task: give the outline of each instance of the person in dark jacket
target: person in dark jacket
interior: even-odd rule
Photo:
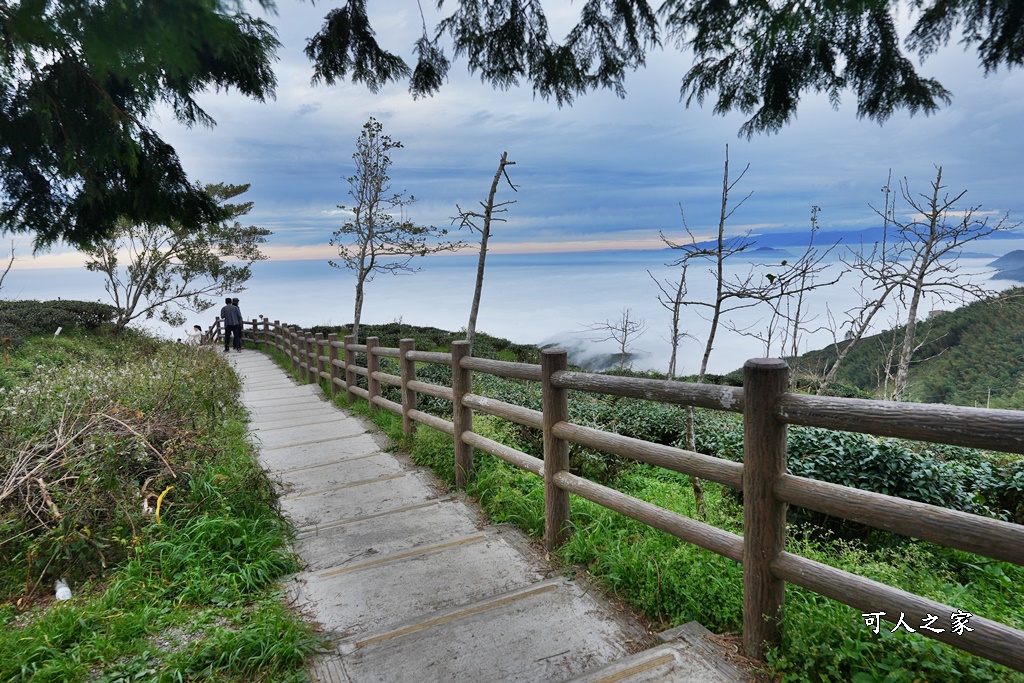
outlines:
[[[224,305],[221,310],[220,315],[224,328],[224,352],[227,353],[233,345],[236,351],[241,352],[241,334],[242,320],[240,309],[233,302],[231,298],[227,298]]]
[[[234,345],[235,350],[239,352],[241,351],[242,341],[244,326],[244,318],[240,310],[239,303],[239,299],[236,297],[232,299],[232,304],[238,311],[238,320],[239,320],[236,339]]]

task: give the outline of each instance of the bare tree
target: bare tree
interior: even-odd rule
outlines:
[[[748,234],[726,237],[726,223],[752,193],[748,194],[733,206],[728,205],[730,194],[749,168],[749,163],[735,180],[730,181],[728,145],[725,156],[721,201],[716,239],[712,242],[699,242],[682,215],[688,241],[674,242],[661,233],[662,240],[671,248],[682,252],[682,256],[668,266],[681,268],[681,280],[677,288],[680,296],[670,302],[673,306],[692,307],[702,312],[710,325],[697,376],[699,382],[703,382],[720,326],[728,324],[729,313],[765,304],[771,306],[777,318],[776,325],[781,321],[790,326],[788,334],[798,337],[805,308],[804,295],[813,290],[834,284],[839,277],[823,283],[817,278],[826,268],[824,260],[835,245],[822,252],[813,244],[817,225],[812,223],[811,239],[803,254],[793,262],[786,260],[769,268],[752,266],[746,273],[728,277],[725,271],[726,263],[754,245]],[[714,296],[707,299],[687,298],[684,280],[688,267],[696,262],[709,262],[715,283]],[[796,306],[786,310],[785,303],[791,297],[798,297]]]
[[[823,260],[828,252],[820,253],[813,247],[813,233],[811,244],[802,256],[793,264],[784,261],[773,273],[753,266],[744,274],[729,278],[726,274],[726,263],[754,245],[748,234],[726,237],[726,225],[735,212],[750,198],[750,192],[734,205],[729,204],[730,195],[750,167],[748,163],[735,179],[730,179],[729,151],[726,145],[721,198],[716,237],[712,242],[699,242],[687,223],[681,205],[680,212],[688,240],[678,243],[661,234],[662,239],[670,248],[682,252],[682,256],[667,266],[680,268],[680,279],[675,285],[675,295],[658,283],[663,295],[658,300],[673,312],[674,334],[678,334],[678,320],[681,307],[694,307],[710,324],[697,376],[697,383],[704,383],[710,358],[720,326],[727,324],[729,315],[737,311],[768,303],[780,312],[779,300],[834,283],[816,282],[817,275],[824,269]],[[708,299],[689,298],[687,293],[686,280],[689,266],[699,262],[710,263],[710,270],[715,282],[715,294]],[[687,407],[687,448],[695,451],[694,416],[692,407]],[[698,478],[691,477],[698,509],[703,513],[704,500],[702,484]],[[800,316],[795,316],[795,324],[799,326]]]
[[[133,224],[124,218],[119,221],[112,235],[82,250],[87,257],[85,266],[89,271],[101,273],[105,277],[104,287],[118,311],[115,324],[119,330],[135,320],[157,317],[173,327],[185,323],[184,311],[203,312],[215,303],[207,297],[241,291],[251,276],[251,263],[267,259],[259,248],[271,232],[256,226],[243,226],[235,219],[249,213],[253,203],[231,204],[226,202],[248,191],[249,185],[214,184],[206,186],[205,191],[218,200],[229,216],[229,220],[204,226],[202,230],[191,230],[182,225]]]
[[[3,283],[5,279],[12,267],[15,260],[15,249],[14,242],[15,241],[11,240],[11,244],[10,255],[7,263],[2,273],[0,273],[0,289],[2,289]]]
[[[874,244],[869,251],[862,242],[858,249],[842,256],[843,262],[853,271],[860,273],[861,278],[857,287],[860,303],[846,311],[846,322],[840,325],[829,310],[829,324],[833,332],[833,347],[836,353],[836,359],[824,374],[816,392],[823,396],[835,380],[839,369],[847,357],[871,328],[878,314],[883,311],[891,295],[899,286],[898,278],[890,277],[892,270],[891,259],[898,258],[898,251],[890,246],[889,231],[890,227],[887,223],[883,229],[882,241]],[[846,330],[841,341],[839,331]]]
[[[338,209],[351,212],[352,217],[334,232],[329,244],[338,249],[339,259],[327,261],[332,267],[349,269],[355,272],[356,278],[352,334],[358,339],[365,284],[371,281],[376,273],[417,272],[409,263],[413,257],[457,249],[463,244],[438,240],[447,234],[447,230],[415,224],[405,216],[406,208],[417,200],[404,192],[392,193],[388,170],[392,163],[390,151],[402,147],[402,143],[384,134],[382,125],[371,116],[363,126],[354,155],[355,173],[346,179],[350,186],[349,193],[355,203],[350,209],[339,204]]]
[[[803,253],[794,261],[784,259],[776,267],[773,263],[763,275],[765,282],[748,293],[751,297],[760,299],[771,311],[767,325],[761,330],[740,330],[730,323],[726,323],[729,328],[760,340],[764,345],[766,356],[770,356],[777,343],[779,356],[799,357],[799,345],[804,333],[821,331],[825,326],[809,327],[819,316],[808,314],[808,295],[814,290],[836,284],[846,271],[841,271],[828,281],[819,281],[827,267],[826,258],[839,246],[839,242],[834,243],[822,251],[814,244],[819,229],[818,220],[819,206],[811,206],[811,226],[808,244]]]
[[[677,281],[660,280],[648,270],[648,274],[658,287],[661,293],[657,297],[660,304],[671,312],[670,337],[671,351],[668,372],[668,379],[675,379],[678,365],[678,351],[681,341],[686,338],[693,338],[693,335],[680,329],[681,309],[686,296],[688,294],[686,276],[688,267],[683,263]]]
[[[507,207],[516,201],[512,200],[495,204],[495,199],[498,186],[503,175],[512,191],[517,191],[517,187],[510,181],[506,166],[515,165],[514,161],[507,161],[507,151],[503,151],[498,167],[492,181],[486,202],[480,202],[483,212],[464,211],[457,203],[458,216],[452,219],[453,224],[458,220],[460,227],[467,227],[481,234],[480,249],[474,294],[467,329],[466,339],[472,348],[482,290],[487,249],[492,221],[506,222],[505,218],[497,218],[494,214],[507,212]],[[483,221],[478,226],[477,221]]]
[[[594,338],[594,341],[614,341],[618,344],[620,357],[619,370],[623,370],[626,366],[626,360],[631,352],[631,342],[642,335],[646,330],[646,321],[641,318],[635,318],[631,308],[623,308],[617,320],[607,320],[603,323],[595,323],[586,328],[591,331],[602,333],[604,336]]]
[[[966,189],[951,197],[942,183],[942,167],[937,167],[936,179],[930,183],[931,191],[926,194],[912,194],[907,178],[899,182],[899,193],[908,208],[909,218],[903,219],[897,214],[895,193],[890,182],[882,188],[885,198],[884,209],[871,208],[884,220],[883,241],[866,254],[863,248],[852,256],[850,264],[871,287],[874,293],[851,315],[853,335],[825,378],[829,383],[835,376],[837,367],[867,330],[871,319],[892,299],[905,311],[906,323],[902,343],[896,358],[896,369],[891,396],[892,400],[904,400],[908,386],[909,371],[914,354],[919,347],[916,337],[920,303],[925,293],[931,293],[942,302],[954,300],[961,302],[993,295],[995,291],[974,282],[960,272],[959,259],[964,245],[997,232],[1015,229],[1020,223],[1011,224],[1007,213],[994,223],[979,215],[980,205],[957,210],[956,205],[966,194]],[[827,385],[824,381],[820,393]]]

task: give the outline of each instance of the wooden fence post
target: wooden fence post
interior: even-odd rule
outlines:
[[[744,596],[743,605],[743,647],[747,656],[764,661],[766,648],[780,645],[785,582],[772,575],[771,564],[784,549],[786,532],[786,505],[774,497],[774,485],[786,469],[787,425],[775,418],[776,406],[788,387],[788,365],[781,359],[751,359],[744,364],[744,448],[743,485],[744,506],[743,553]]]
[[[288,327],[287,341],[288,351],[288,355],[291,361],[293,375],[297,373],[299,369],[298,362],[298,353],[297,330]]]
[[[412,438],[417,424],[410,416],[410,411],[417,408],[417,393],[408,387],[409,382],[415,380],[415,361],[406,357],[408,352],[415,350],[415,339],[406,338],[399,341],[401,386],[402,396],[402,406],[403,432],[406,439]]]
[[[337,333],[332,333],[327,336],[328,349],[328,353],[330,393],[333,398],[337,391],[336,380],[338,377],[338,368],[336,364],[338,357],[337,347],[335,345],[337,342]]]
[[[554,478],[557,473],[569,470],[569,445],[567,441],[555,437],[552,431],[554,424],[568,420],[568,407],[567,390],[551,384],[551,375],[567,368],[567,355],[565,349],[544,349],[541,356],[542,388],[542,411],[544,467],[545,527],[545,549],[550,552],[567,540],[570,520],[570,500],[568,491],[562,489],[555,484]]]
[[[323,332],[316,332],[313,344],[314,357],[315,357],[314,369],[315,375],[314,382],[319,384],[322,378],[320,373],[324,371],[322,357],[323,359],[322,348],[325,342]]]
[[[472,410],[462,404],[462,397],[472,392],[472,371],[461,367],[461,359],[471,355],[471,347],[468,341],[453,341],[451,345],[453,402],[454,444],[456,487],[463,490],[473,474],[473,448],[462,440],[462,433],[472,432]]]
[[[313,383],[317,381],[315,356],[314,352],[316,347],[314,337],[311,333],[305,336],[304,343],[304,354],[306,365],[306,383]]]
[[[355,352],[347,348],[351,345],[356,344],[356,336],[347,334],[344,338],[345,379],[346,383],[346,401],[350,404],[355,401],[356,395],[352,390],[356,385],[356,374],[352,368],[355,366]]]
[[[375,336],[366,338],[366,364],[368,372],[367,376],[368,398],[371,413],[376,411],[378,407],[374,401],[374,397],[380,396],[380,381],[374,378],[373,374],[379,371],[379,357],[374,354],[373,350],[378,346],[379,338]]]
[[[222,332],[221,328],[222,324],[222,319],[218,317],[215,320],[215,322],[210,334],[210,341],[213,343],[218,343],[221,339]]]
[[[262,342],[264,345],[264,350],[265,352],[270,344],[270,323],[269,319],[263,318]]]
[[[280,320],[275,320],[273,324],[274,332],[273,336],[274,340],[274,345],[279,351],[283,351],[283,337],[281,331]]]

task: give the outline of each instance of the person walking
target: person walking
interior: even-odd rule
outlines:
[[[231,298],[225,298],[225,304],[221,310],[220,314],[224,327],[224,352],[228,353],[233,343],[233,347],[240,352],[241,348],[241,316],[240,309],[233,303]]]
[[[242,348],[242,339],[244,327],[244,318],[240,310],[238,297],[234,297],[232,300],[232,304],[238,313],[238,327],[236,331],[236,337],[234,343],[234,347],[237,352],[241,352]]]

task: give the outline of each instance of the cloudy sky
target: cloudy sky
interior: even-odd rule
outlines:
[[[200,100],[217,122],[216,128],[183,129],[164,111],[155,126],[176,147],[192,177],[207,182],[252,183],[250,222],[274,230],[266,251],[275,259],[328,259],[333,253],[326,243],[342,219],[336,205],[350,203],[344,178],[352,173],[351,157],[362,124],[373,115],[405,148],[394,152],[393,186],[419,198],[410,215],[417,222],[448,226],[458,204],[467,209],[485,197],[502,150],[517,164],[509,172],[519,189],[505,225],[498,226],[492,245],[495,252],[563,251],[660,247],[659,231],[681,236],[680,204],[693,231],[706,235],[716,221],[726,144],[734,172],[751,165],[737,192],[754,194],[732,220],[735,232],[806,228],[812,204],[821,207],[820,222],[824,231],[877,224],[868,204],[877,204],[889,170],[923,192],[941,164],[951,190],[970,189],[966,199],[989,210],[1024,215],[1019,164],[1024,156],[1024,70],[1002,71],[985,78],[974,55],[953,44],[925,63],[925,74],[936,76],[954,93],[954,103],[929,118],[899,112],[883,126],[855,117],[855,100],[849,93],[837,112],[822,98],[805,97],[796,121],[777,135],[737,138],[742,115],[716,116],[709,107],[687,107],[679,99],[679,83],[691,59],[671,46],[650,55],[648,67],[627,77],[624,101],[605,91],[579,97],[573,107],[561,108],[533,96],[529,86],[499,92],[467,73],[465,63],[455,60],[449,80],[435,97],[414,102],[403,83],[389,85],[375,95],[360,85],[311,86],[312,67],[302,50],[333,4],[279,0],[277,17],[252,7],[278,29],[280,41],[277,100],[259,104],[234,93],[209,93]],[[413,61],[412,46],[422,27],[417,3],[412,0],[367,3],[381,44]],[[80,264],[79,256],[59,247],[32,260],[22,242],[18,269]],[[552,28],[568,27],[578,4],[548,2]],[[433,2],[422,2],[430,27],[437,22]],[[506,185],[498,199],[513,198]]]

